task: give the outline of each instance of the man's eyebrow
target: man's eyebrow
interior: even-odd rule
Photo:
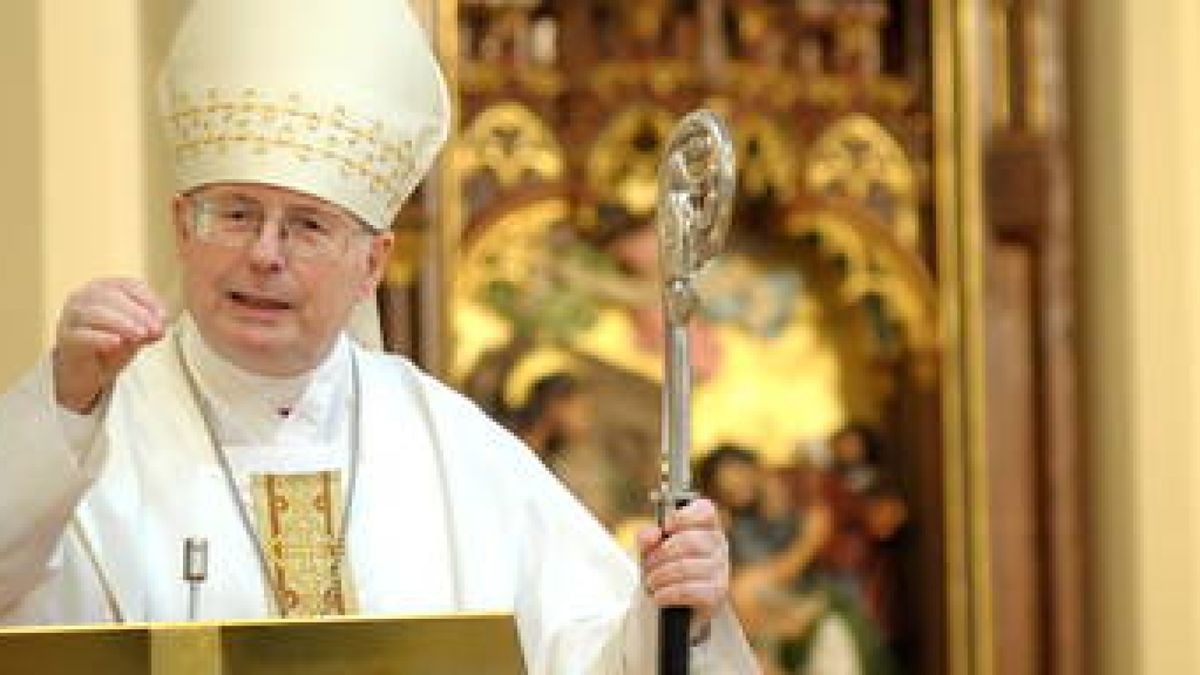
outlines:
[[[238,190],[226,188],[218,188],[208,192],[207,195],[212,197],[229,198],[249,202],[253,202],[258,204],[262,204],[262,200]],[[207,194],[202,192],[201,194]]]
[[[341,217],[341,213],[322,203],[311,204],[307,203],[289,203],[284,206],[285,210],[303,212],[309,214],[315,214],[333,217]],[[208,194],[215,197],[228,198],[249,202],[260,205],[264,205],[264,200],[256,196],[247,193],[236,188],[217,188]]]
[[[341,214],[320,205],[312,204],[291,204],[286,207],[288,210],[320,215],[326,215],[332,217],[340,217]]]

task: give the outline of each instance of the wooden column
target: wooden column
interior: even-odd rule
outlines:
[[[1070,209],[1071,190],[1060,80],[1065,55],[1057,46],[1063,27],[1052,0],[999,1],[992,3],[990,72],[1005,84],[994,91],[1007,100],[992,100],[985,144],[986,235],[983,242],[988,466],[996,673],[1088,674],[1085,623],[1084,467],[1077,438],[1079,422],[1076,388],[1078,348],[1075,334],[1074,237]]]

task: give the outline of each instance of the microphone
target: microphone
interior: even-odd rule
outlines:
[[[183,579],[188,585],[188,621],[196,621],[199,613],[200,590],[208,575],[208,540],[200,537],[189,537],[184,540],[183,551]]]

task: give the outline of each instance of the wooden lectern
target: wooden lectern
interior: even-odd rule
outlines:
[[[0,673],[19,675],[371,675],[521,675],[525,672],[515,625],[510,614],[464,614],[426,617],[344,617],[308,620],[239,621],[218,623],[137,624],[114,626],[67,626],[0,629]]]

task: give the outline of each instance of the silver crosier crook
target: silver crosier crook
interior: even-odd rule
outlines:
[[[687,328],[698,303],[695,280],[722,250],[730,227],[736,181],[735,154],[729,131],[722,119],[709,110],[692,111],[676,126],[667,142],[659,173],[659,188],[656,223],[659,236],[659,258],[663,276],[663,297],[666,343],[662,421],[662,474],[656,498],[661,523],[668,513],[687,504],[693,498],[690,471],[692,369]],[[668,607],[661,610],[659,644],[659,675],[686,675],[688,668],[690,609],[683,607]]]

